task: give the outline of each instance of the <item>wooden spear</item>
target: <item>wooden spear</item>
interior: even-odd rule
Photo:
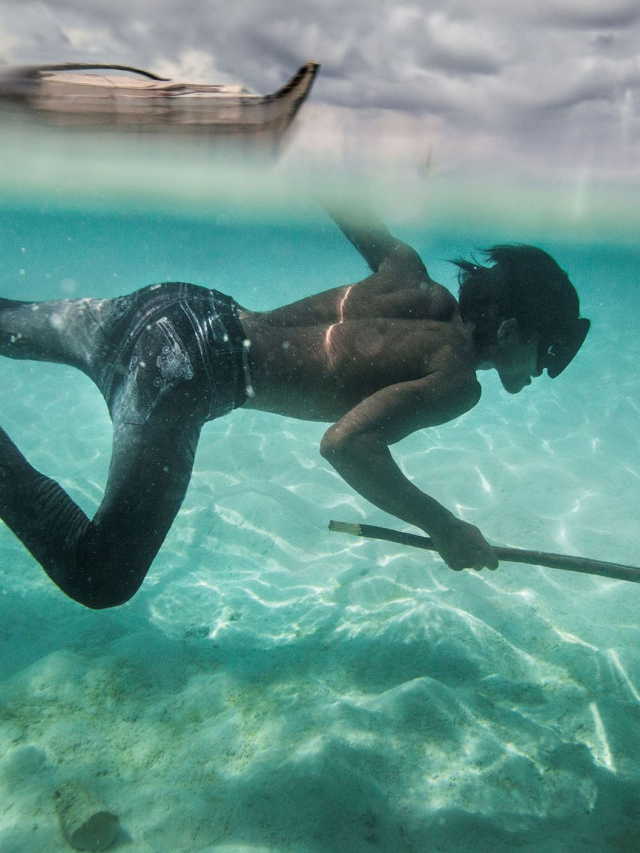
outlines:
[[[596,575],[604,577],[640,583],[640,568],[631,566],[566,555],[508,547],[492,546],[498,560],[527,564]],[[431,539],[424,536],[401,532],[386,528],[364,524],[350,523],[332,520],[328,525],[331,531],[344,533],[360,537],[379,539],[432,551],[436,549]]]

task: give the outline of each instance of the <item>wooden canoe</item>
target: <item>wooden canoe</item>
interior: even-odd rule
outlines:
[[[50,65],[10,66],[0,69],[0,116],[20,115],[44,124],[55,126],[168,134],[177,133],[202,136],[233,145],[240,139],[252,147],[275,152],[309,92],[319,66],[313,61],[302,66],[287,84],[271,94],[259,95],[240,85],[189,84],[159,77],[149,72],[129,66],[75,63]]]

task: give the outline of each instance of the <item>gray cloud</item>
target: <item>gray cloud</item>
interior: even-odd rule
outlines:
[[[639,170],[638,91],[640,84],[640,3],[631,0],[525,0],[475,0],[442,0],[426,3],[422,0],[312,0],[292,6],[289,0],[195,0],[182,4],[167,0],[0,0],[0,53],[9,61],[93,60],[137,64],[178,78],[244,82],[258,91],[270,91],[280,86],[300,63],[311,58],[323,63],[307,113],[321,115],[333,133],[371,134],[372,123],[380,134],[386,126],[397,148],[405,150],[394,127],[416,135],[415,150],[435,145],[444,165],[481,159],[530,163],[536,158],[559,165],[586,160],[596,165],[611,160],[622,169]],[[323,133],[319,127],[307,138],[310,144]]]
[[[607,4],[599,0],[552,0],[552,2],[540,4],[539,14],[542,19],[554,26],[563,26],[584,29],[615,29],[630,26],[637,23],[640,19],[640,7],[636,0],[608,0]]]

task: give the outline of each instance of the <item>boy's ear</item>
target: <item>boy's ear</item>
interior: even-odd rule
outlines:
[[[516,342],[520,341],[520,325],[517,319],[511,318],[503,321],[500,325],[497,332],[497,342],[500,347]]]

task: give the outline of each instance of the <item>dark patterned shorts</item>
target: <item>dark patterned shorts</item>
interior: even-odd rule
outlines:
[[[100,303],[98,320],[104,333],[104,349],[98,373],[98,384],[107,402],[113,419],[132,424],[144,424],[160,401],[166,398],[182,408],[192,403],[199,411],[203,405],[205,420],[212,420],[245,403],[248,384],[248,364],[244,333],[237,315],[237,304],[229,297],[216,291],[184,283],[165,283],[144,288],[128,296]]]

